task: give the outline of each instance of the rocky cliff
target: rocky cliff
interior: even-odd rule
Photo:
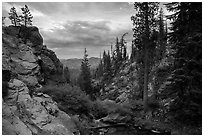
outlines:
[[[15,27],[11,26],[3,28],[3,32],[2,36],[3,40],[2,50],[3,50],[2,54],[3,66],[3,70],[9,70],[15,75],[29,86],[36,86],[37,83],[44,84],[63,82],[63,79],[61,79],[63,70],[63,66],[60,62],[58,58],[56,57],[55,53],[47,48],[46,45],[43,45],[43,39],[39,32],[38,28],[33,26],[34,27],[23,28],[25,27]]]
[[[8,135],[12,134],[16,135],[21,134],[38,134],[73,134],[77,132],[75,125],[72,121],[69,115],[62,111],[58,108],[56,103],[46,94],[41,93],[37,92],[42,86],[42,84],[56,83],[61,82],[59,79],[55,80],[57,77],[61,78],[62,74],[62,65],[59,60],[56,56],[54,52],[48,49],[43,43],[42,37],[39,32],[37,27],[31,27],[27,28],[10,26],[3,28],[2,34],[2,84],[3,90],[2,113],[2,133]]]

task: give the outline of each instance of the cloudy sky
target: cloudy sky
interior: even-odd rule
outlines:
[[[89,57],[99,57],[100,52],[103,52],[103,50],[109,50],[112,42],[114,44],[116,36],[120,37],[124,33],[128,32],[128,35],[125,37],[127,41],[130,50],[132,35],[132,23],[130,17],[135,14],[133,4],[129,3],[121,2],[113,2],[115,3],[107,2],[79,2],[75,3],[67,2],[68,3],[62,2],[23,2],[14,3],[10,2],[3,2],[2,5],[2,15],[8,17],[8,13],[11,7],[16,6],[17,12],[21,13],[20,8],[27,4],[33,16],[33,25],[39,28],[40,32],[44,39],[44,44],[55,52],[60,59],[75,58],[82,58],[83,56],[84,48],[87,48]],[[5,23],[9,23],[9,19],[7,19]]]

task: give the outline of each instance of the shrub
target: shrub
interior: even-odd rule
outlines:
[[[129,107],[130,106],[125,105],[121,105],[114,102],[105,102],[104,105],[106,109],[107,109],[109,114],[114,113],[119,113],[121,115],[127,115],[127,114],[131,115],[131,111]]]
[[[42,88],[41,91],[41,92],[45,93],[49,95],[53,98],[53,100],[57,102],[59,108],[67,113],[82,114],[88,115],[90,111],[91,106],[91,102],[88,96],[82,91],[77,87],[73,87],[68,84],[64,84],[66,85],[58,85],[60,86],[54,85],[48,85]]]
[[[107,108],[105,108],[101,100],[98,99],[96,100],[92,103],[92,108],[91,109],[92,113],[95,118],[95,119],[99,119],[106,116],[107,114],[108,116],[108,113]]]
[[[64,111],[69,114],[73,114],[75,115],[77,114],[81,116],[84,115],[87,117],[92,118],[99,119],[113,113],[119,113],[120,115],[124,115],[131,114],[131,111],[129,107],[124,105],[117,104],[113,101],[107,100],[102,101],[98,99],[99,100],[91,101],[90,98],[82,91],[81,91],[79,87],[73,87],[68,84],[64,85],[59,85],[61,86],[52,85],[48,85],[42,88],[41,91],[42,92],[51,96],[53,100],[57,102],[58,104],[59,109],[63,110]]]

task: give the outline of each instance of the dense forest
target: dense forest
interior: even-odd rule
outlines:
[[[130,17],[132,24],[133,39],[131,45],[131,53],[128,55],[126,37],[127,33],[121,34],[121,36],[116,36],[115,43],[110,46],[111,51],[101,51],[100,62],[97,68],[91,72],[88,56],[89,51],[85,48],[79,76],[74,82],[70,78],[69,68],[64,66],[60,81],[56,84],[50,84],[44,83],[42,88],[37,92],[42,92],[49,95],[58,103],[58,107],[66,113],[71,115],[81,134],[177,134],[202,134],[202,53],[202,2],[178,2],[166,3],[164,6],[171,15],[165,15],[163,9],[159,6],[160,2],[134,2],[134,8],[135,14]],[[16,26],[24,20],[25,26],[33,21],[27,6],[25,6],[24,12],[29,14],[20,18],[16,14],[14,7],[9,14],[13,25]],[[4,22],[4,17],[1,21]]]

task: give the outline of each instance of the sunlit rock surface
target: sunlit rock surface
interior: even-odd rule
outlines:
[[[60,77],[62,73],[62,66],[59,60],[56,56],[54,52],[46,48],[43,44],[43,40],[41,36],[37,27],[28,27],[27,43],[24,42],[25,32],[25,28],[22,28],[10,26],[3,29],[2,36],[2,66],[3,82],[2,80],[3,88],[2,115],[2,135],[38,135],[42,134],[47,135],[47,134],[68,135],[78,132],[76,127],[69,115],[62,111],[58,109],[57,103],[52,100],[51,97],[45,94],[34,92],[42,87],[42,84],[47,83],[51,81],[56,82],[60,82],[56,80],[56,76]]]

